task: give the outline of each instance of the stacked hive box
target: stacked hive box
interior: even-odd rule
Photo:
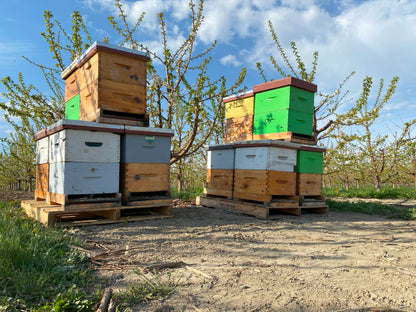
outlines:
[[[119,201],[119,183],[120,139],[119,135],[123,130],[123,126],[92,123],[80,121],[62,120],[37,134],[38,158],[43,161],[47,160],[48,172],[40,169],[43,173],[38,182],[39,186],[36,193],[36,198],[44,198],[49,204],[54,203],[65,205],[77,198],[88,194],[91,198],[98,195],[102,198],[106,196],[106,201]],[[107,198],[110,194],[111,199]]]
[[[171,206],[169,174],[170,170],[170,142],[173,130],[149,128],[146,113],[146,63],[150,59],[140,52],[103,43],[94,43],[85,53],[74,61],[61,75],[65,80],[65,119],[37,133],[36,187],[35,200],[45,200],[50,205],[61,204],[61,210],[79,211],[85,208],[98,209],[105,207],[128,207],[131,212],[134,208]],[[121,213],[118,209],[111,218],[120,218]],[[170,210],[162,210],[170,215]]]
[[[252,140],[253,125],[254,103],[254,95],[253,91],[249,91],[245,93],[240,95],[228,97],[224,99],[225,107],[226,105],[225,116],[225,128],[223,141],[224,143],[238,141],[248,140]]]
[[[219,144],[217,145],[212,145],[208,147],[207,158],[207,176],[206,189],[209,190],[209,194],[214,195],[224,196],[228,198],[232,198],[233,191],[234,169],[235,165],[234,158],[235,151],[234,150],[233,144]]]
[[[149,192],[159,197],[164,196],[169,196],[170,184],[169,172],[170,170],[170,139],[173,134],[171,130],[165,129],[135,127],[126,125],[125,130],[121,137],[121,166],[120,183],[123,203],[128,204],[133,204],[139,198],[148,195]]]
[[[269,207],[298,209],[306,207],[326,207],[321,195],[321,180],[324,149],[315,146],[312,138],[314,107],[314,94],[317,90],[316,85],[291,77],[254,86],[253,91],[224,99],[226,110],[226,125],[224,133],[224,140],[227,152],[228,160],[220,159],[216,151],[226,149],[221,145],[208,146],[208,169],[206,189],[206,195],[222,196],[226,194],[227,198],[260,202]],[[213,164],[220,163],[233,163],[233,167],[218,168],[213,175]],[[242,126],[243,122],[241,118],[245,118],[246,124]],[[222,157],[227,156],[223,153]]]
[[[63,71],[61,76],[65,81],[65,118],[70,119],[134,125],[139,126],[147,126],[148,120],[146,113],[146,63],[151,59],[141,52],[104,43],[96,42],[80,57],[75,60],[68,68]]]

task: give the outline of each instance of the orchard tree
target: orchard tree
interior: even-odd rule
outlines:
[[[336,88],[332,93],[326,94],[319,92],[317,94],[320,100],[315,106],[313,120],[313,136],[315,140],[319,141],[330,137],[334,130],[342,123],[345,118],[345,113],[340,113],[340,106],[347,101],[348,91],[343,92],[341,91],[345,84],[356,72],[352,71],[345,78]],[[298,50],[295,42],[291,41],[291,51],[296,61],[296,67],[291,63],[287,53],[281,44],[271,21],[268,21],[269,30],[278,53],[284,65],[279,65],[278,61],[274,56],[270,56],[270,61],[273,67],[281,77],[293,76],[311,83],[315,82],[315,76],[317,71],[318,59],[318,51],[314,51],[311,70],[308,72]],[[268,81],[262,65],[259,61],[256,66],[264,82]]]
[[[380,190],[382,179],[385,174],[392,171],[398,161],[397,152],[402,143],[407,127],[403,131],[402,135],[393,143],[389,144],[387,135],[374,134],[373,128],[376,121],[380,117],[380,112],[384,106],[389,100],[395,91],[399,79],[396,75],[392,79],[383,96],[384,79],[380,80],[377,94],[373,103],[369,105],[371,91],[373,84],[373,79],[367,76],[363,81],[362,92],[359,98],[346,117],[344,124],[349,126],[353,126],[357,128],[356,133],[351,135],[345,135],[344,139],[351,141],[362,155],[364,159],[364,163],[368,164],[367,169],[373,180],[374,187],[378,190]]]
[[[221,135],[223,131],[224,106],[221,100],[227,95],[243,91],[241,87],[247,69],[242,69],[235,82],[227,86],[226,78],[222,76],[212,80],[207,73],[212,58],[208,55],[216,45],[216,41],[203,50],[196,50],[198,32],[204,20],[203,11],[204,0],[200,0],[197,6],[192,0],[189,2],[190,16],[188,33],[184,40],[175,49],[170,47],[168,28],[163,12],[158,14],[162,52],[158,53],[137,40],[137,33],[144,14],[139,17],[133,27],[129,25],[127,17],[120,0],[115,0],[115,5],[118,10],[118,19],[112,16],[108,18],[114,28],[123,39],[120,45],[127,45],[131,48],[144,50],[151,56],[152,62],[148,64],[148,79],[147,98],[148,112],[153,126],[163,128],[173,129],[175,134],[172,140],[171,158],[170,163],[175,166],[179,190],[181,189],[187,157],[201,153],[202,147],[215,137]]]

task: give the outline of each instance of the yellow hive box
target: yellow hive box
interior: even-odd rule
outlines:
[[[254,111],[254,94],[251,90],[247,92],[240,95],[234,95],[226,98],[225,97],[223,101],[225,105],[225,118],[228,119],[248,116],[253,115]]]

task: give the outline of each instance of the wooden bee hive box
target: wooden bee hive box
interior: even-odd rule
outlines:
[[[95,42],[82,56],[78,58],[66,69],[62,72],[61,76],[65,81],[65,118],[69,119],[115,123],[129,123],[135,125],[147,125],[146,106],[146,63],[151,60],[147,55],[141,52],[100,42]]]

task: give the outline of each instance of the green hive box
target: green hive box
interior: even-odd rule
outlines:
[[[321,152],[301,151],[297,151],[297,159],[296,172],[299,173],[305,173],[322,174],[323,172],[323,153]]]
[[[266,91],[255,94],[255,105],[254,114],[260,114],[280,110],[284,110],[289,109],[310,114],[314,114],[314,93],[312,92],[290,86],[280,88]]]
[[[79,120],[80,116],[80,96],[81,95],[77,94],[65,103],[65,119],[75,120]]]
[[[277,111],[260,114],[255,114],[253,124],[253,135],[262,134],[275,133],[292,131],[293,133],[306,135],[311,136],[313,128],[313,114],[311,114],[287,109]]]

